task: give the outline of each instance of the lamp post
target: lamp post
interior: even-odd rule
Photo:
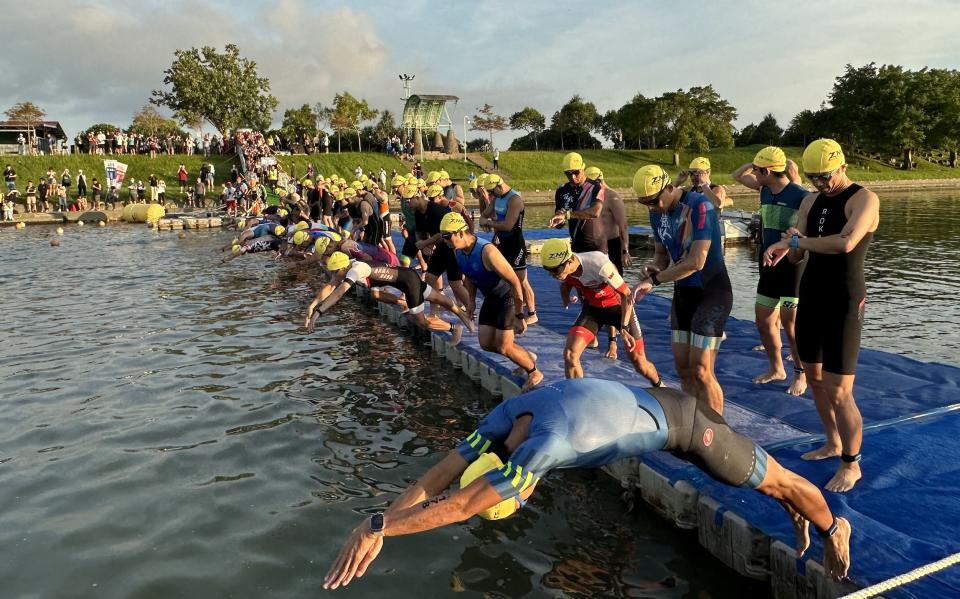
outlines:
[[[464,162],[467,163],[468,162],[467,157],[467,128],[470,121],[468,116],[464,115],[463,120],[463,126],[464,136],[463,138],[464,150],[463,154],[464,158]]]

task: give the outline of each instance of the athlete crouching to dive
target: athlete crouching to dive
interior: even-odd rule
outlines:
[[[795,528],[798,558],[810,546],[809,525],[812,521],[824,542],[824,569],[830,578],[843,579],[849,570],[851,526],[846,519],[834,516],[820,491],[812,483],[783,467],[748,438],[734,432],[714,410],[681,391],[667,388],[647,389],[599,379],[572,379],[543,386],[499,405],[481,421],[477,429],[395,500],[384,513],[371,516],[353,530],[325,577],[324,588],[335,589],[364,574],[382,549],[384,537],[422,532],[464,520],[478,514],[491,520],[509,516],[525,503],[542,477],[553,468],[599,467],[621,459],[664,449],[697,465],[714,478],[729,485],[754,489],[778,501],[788,514]],[[459,478],[460,489],[444,491]]]
[[[304,326],[312,333],[317,319],[332,308],[354,283],[369,287],[374,298],[385,303],[399,304],[405,307],[413,321],[420,326],[434,330],[449,331],[452,335],[451,343],[455,345],[459,343],[464,325],[471,333],[475,330],[472,321],[467,313],[444,294],[431,289],[422,281],[417,273],[410,268],[375,265],[352,259],[342,252],[335,252],[326,259],[326,268],[331,274],[331,281],[322,287],[307,309]],[[424,315],[424,300],[440,305],[460,318],[463,326],[451,324],[441,319]],[[402,292],[402,299],[374,288],[391,286]]]

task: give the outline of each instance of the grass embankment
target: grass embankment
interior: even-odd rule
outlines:
[[[509,182],[519,189],[528,191],[552,189],[566,180],[560,167],[565,152],[553,151],[502,151],[500,155],[500,165],[509,175]],[[580,152],[588,166],[597,166],[603,171],[606,182],[613,187],[625,188],[630,187],[635,170],[647,164],[659,164],[672,174],[677,170],[673,165],[673,153],[669,150],[622,151],[617,150],[584,150]],[[878,160],[848,155],[849,171],[851,178],[857,181],[940,179],[960,179],[960,170],[920,160],[916,168],[909,171],[900,170]],[[704,153],[711,161],[713,182],[724,184],[733,183],[730,173],[743,164],[752,160],[761,145],[757,145]],[[798,161],[802,155],[803,148],[788,146],[785,150],[788,158]],[[693,158],[702,154],[683,152],[680,156],[680,167],[685,168]],[[492,154],[484,153],[485,157],[492,162]]]
[[[132,179],[144,181],[147,186],[151,173],[166,180],[167,200],[180,200],[186,196],[179,193],[178,169],[180,164],[186,165],[190,181],[194,181],[199,174],[202,163],[213,163],[215,171],[215,181],[218,185],[227,180],[231,167],[235,162],[233,154],[209,156],[211,157],[176,155],[172,156],[160,155],[154,159],[141,155],[106,156],[88,155],[44,156],[37,157],[25,156],[6,156],[1,159],[4,167],[9,163],[17,173],[17,187],[23,197],[29,179],[36,184],[45,177],[48,168],[53,168],[58,184],[65,168],[69,169],[72,177],[70,192],[71,197],[75,197],[78,171],[82,169],[87,179],[88,197],[89,199],[93,177],[105,183],[104,160],[112,158],[128,165],[124,186],[126,189]],[[120,198],[126,199],[125,191]]]

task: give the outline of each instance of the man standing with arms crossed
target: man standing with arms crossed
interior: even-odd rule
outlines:
[[[765,267],[761,261],[755,308],[756,326],[769,360],[769,370],[752,378],[756,385],[787,379],[781,353],[780,323],[782,323],[794,362],[794,378],[787,392],[795,396],[803,395],[807,387],[806,377],[796,348],[795,325],[797,310],[799,277],[802,267],[784,259],[775,266]],[[796,226],[800,205],[809,192],[800,185],[796,165],[786,157],[782,149],[769,145],[757,153],[752,162],[743,165],[732,174],[734,179],[749,188],[760,192],[761,238],[760,257],[772,245],[780,241],[783,233]]]
[[[838,143],[829,139],[820,139],[811,143],[804,152],[802,162],[805,176],[815,185],[817,193],[808,195],[801,204],[796,228],[789,229],[781,241],[770,246],[764,253],[764,265],[775,266],[786,256],[795,264],[808,255],[808,262],[801,279],[796,329],[798,352],[814,396],[815,404],[825,428],[826,441],[822,447],[803,455],[803,459],[818,460],[840,455],[841,463],[837,472],[824,488],[837,493],[851,490],[862,475],[860,465],[863,427],[860,413],[853,396],[853,390],[866,297],[864,263],[870,241],[879,224],[879,202],[877,194],[849,180],[844,154]]]

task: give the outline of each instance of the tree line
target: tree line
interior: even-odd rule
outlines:
[[[603,140],[617,148],[691,150],[699,152],[756,144],[803,145],[819,137],[834,137],[853,152],[884,157],[903,156],[902,167],[911,168],[914,151],[956,166],[960,135],[960,71],[945,69],[910,70],[901,66],[869,64],[858,67],[847,65],[818,109],[799,111],[783,129],[771,113],[737,131],[733,123],[738,111],[710,85],[696,86],[647,97],[639,93],[618,108],[601,114],[593,103],[577,94],[548,117],[535,107],[527,106],[509,116],[498,115],[489,103],[477,109],[471,120],[471,130],[485,133],[488,140],[473,139],[467,147],[494,146],[494,133],[511,130],[523,133],[509,145],[514,150],[600,148]],[[150,105],[135,115],[133,124],[139,133],[184,135],[181,126],[197,130],[206,121],[225,136],[229,130],[246,127],[269,132],[278,101],[270,92],[269,80],[258,73],[256,63],[241,56],[238,46],[229,43],[222,52],[210,47],[176,50],[171,66],[164,71],[163,88],[151,92],[150,104],[171,109],[174,119],[163,117]],[[319,135],[330,134],[332,148],[358,151],[402,134],[391,111],[374,109],[368,102],[345,91],[336,94],[329,105],[318,103],[285,110],[278,133],[294,144]],[[7,111],[8,117],[34,121],[42,117],[42,111],[28,102]]]

